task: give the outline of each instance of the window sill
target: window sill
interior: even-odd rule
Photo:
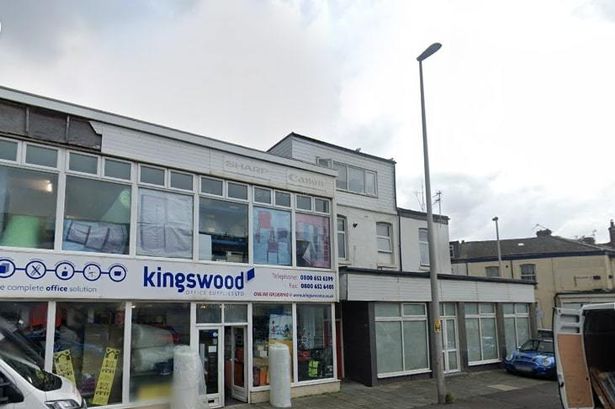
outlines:
[[[469,361],[468,366],[477,366],[496,363],[501,363],[502,361],[502,360],[498,358],[499,359],[495,359],[479,361],[470,362]]]

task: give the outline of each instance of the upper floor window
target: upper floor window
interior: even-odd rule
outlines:
[[[428,230],[424,228],[420,228],[418,236],[419,244],[420,266],[430,266],[429,251]]]
[[[535,264],[523,264],[519,267],[521,267],[521,279],[523,280],[532,281],[536,281],[536,279]]]
[[[390,253],[392,252],[392,228],[391,224],[387,223],[376,223],[377,243],[377,247],[379,252],[383,252]]]
[[[373,196],[377,196],[377,182],[376,173],[373,171],[350,165],[334,161],[330,159],[317,158],[317,164],[320,166],[331,168],[337,171],[338,175],[336,179],[336,187],[341,190]]]
[[[346,217],[342,216],[337,216],[337,238],[338,258],[343,259],[347,259],[347,221]]]
[[[489,277],[496,278],[500,277],[500,273],[499,268],[498,266],[488,266],[486,267],[485,268],[486,276]]]

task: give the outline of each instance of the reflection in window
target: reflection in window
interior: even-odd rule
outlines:
[[[33,145],[27,145],[26,152],[26,162],[31,164],[49,167],[57,167],[57,161],[58,151],[55,149],[49,148]]]
[[[248,206],[244,204],[206,198],[200,198],[199,215],[199,259],[207,260],[248,263]]]
[[[193,206],[193,197],[171,193],[145,189],[139,189],[139,209],[137,254],[164,257],[181,257],[188,258],[192,257]]]
[[[14,302],[4,301],[0,303],[0,350],[12,355],[35,362],[42,367],[44,363],[47,317],[47,302]],[[3,333],[3,331],[7,331],[15,337],[12,340]]]
[[[392,251],[391,232],[392,228],[391,224],[387,223],[376,223],[377,237],[377,246],[379,252],[391,253]]]
[[[50,173],[0,166],[0,197],[4,198],[0,202],[0,246],[52,249],[54,242],[56,204],[57,190],[57,175]]]
[[[264,208],[255,207],[253,210],[253,238],[254,260],[254,264],[291,265],[291,216],[290,212]]]
[[[5,160],[16,161],[17,157],[17,151],[18,145],[16,142],[4,140],[0,140],[0,159]]]
[[[330,238],[329,217],[319,216],[296,213],[296,236],[297,258],[297,265],[303,267],[313,267],[330,268]]]
[[[122,402],[123,354],[124,322],[125,312],[123,303],[58,303],[57,308],[59,319],[59,326],[56,330],[56,338],[54,346],[54,372],[74,382],[81,394],[87,402],[88,407],[109,405]],[[105,382],[99,382],[102,373],[105,373]],[[103,363],[107,369],[103,371]]]
[[[269,357],[268,350],[270,345],[277,343],[283,344],[288,346],[291,358],[293,355],[293,323],[291,305],[287,304],[279,304],[275,305],[263,304],[253,304],[253,374],[254,386],[263,386],[269,384],[268,368],[269,364]]]
[[[496,323],[495,305],[490,303],[466,303],[465,308],[466,318],[465,323],[466,327],[468,354],[468,359],[470,364],[477,363],[484,361],[496,360],[499,356]]]
[[[175,345],[190,345],[190,309],[189,304],[170,303],[159,303],[155,304],[143,303],[136,303],[132,311],[131,362],[130,397],[131,401],[141,400],[148,400],[167,397],[170,393],[173,374],[173,353]]]
[[[428,229],[419,228],[419,243],[420,265],[423,266],[430,266],[429,252],[429,248]]]
[[[297,305],[297,338],[298,372],[298,380],[303,381],[316,379],[329,378],[333,378],[333,365],[331,307],[330,305],[315,305]]]
[[[131,202],[131,186],[71,176],[67,176],[63,244],[64,250],[127,254],[129,245],[130,216]]]

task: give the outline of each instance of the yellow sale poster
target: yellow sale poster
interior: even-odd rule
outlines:
[[[121,351],[120,349],[112,348],[107,347],[97,382],[96,389],[92,400],[92,404],[101,405],[107,405],[109,400],[118,362],[118,358]]]
[[[70,380],[74,384],[76,384],[75,377],[74,369],[70,350],[65,350],[54,353],[54,362],[55,370],[56,374],[64,377]]]

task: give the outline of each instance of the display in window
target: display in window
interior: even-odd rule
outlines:
[[[254,386],[263,386],[269,384],[269,346],[275,343],[279,343],[288,346],[291,356],[293,353],[293,328],[292,311],[290,305],[253,305],[253,381]]]
[[[297,265],[303,267],[307,267],[330,268],[330,234],[329,217],[319,216],[296,213],[296,223]]]
[[[248,263],[248,206],[244,204],[201,197],[199,209],[199,259],[207,260]]]
[[[193,197],[184,195],[145,189],[140,189],[139,194],[138,246],[136,251],[140,255],[145,255],[165,257],[177,257],[188,258],[192,257],[193,206]]]
[[[58,303],[57,307],[59,318],[59,324],[56,329],[54,349],[54,372],[75,380],[75,384],[81,394],[86,400],[89,407],[110,405],[122,402],[122,372],[124,327],[124,307],[122,303]]]
[[[100,252],[105,253],[127,254],[129,245],[131,190],[130,186],[102,181],[76,177],[68,176],[66,183],[65,216],[64,221],[63,250]]]
[[[297,305],[297,345],[298,375],[299,381],[329,378],[333,378],[333,360],[332,337],[331,305]]]
[[[57,199],[57,175],[50,173],[0,166],[0,225],[0,246],[52,249],[54,244],[56,203]]]
[[[253,213],[253,238],[254,260],[254,264],[291,265],[291,216],[289,212],[271,209],[254,207]]]

